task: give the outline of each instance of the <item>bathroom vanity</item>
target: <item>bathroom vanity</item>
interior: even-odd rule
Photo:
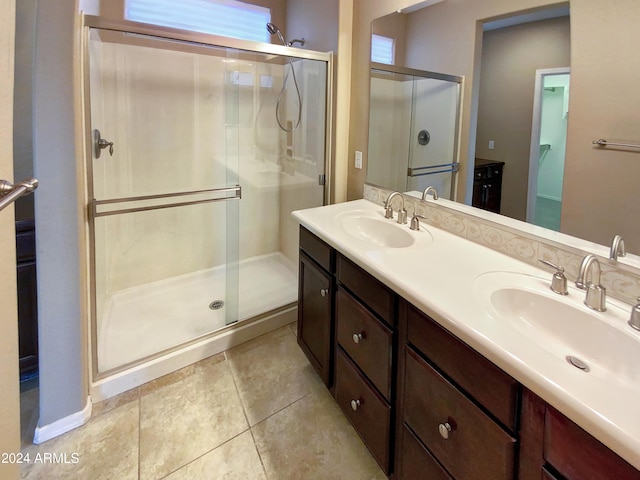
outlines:
[[[525,336],[495,320],[501,320],[485,310],[485,295],[503,280],[495,272],[505,272],[517,279],[541,286],[540,294],[546,296],[551,274],[428,225],[415,232],[384,217],[382,207],[364,199],[353,202],[294,212],[300,224],[300,278],[298,331],[299,344],[384,472],[392,478],[475,479],[640,479],[640,435],[636,409],[616,417],[617,410],[631,404],[618,403],[614,384],[607,393],[597,364],[588,374],[543,352]]]

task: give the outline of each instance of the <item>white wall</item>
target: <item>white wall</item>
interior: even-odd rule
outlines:
[[[39,428],[45,426],[83,410],[86,404],[88,392],[87,331],[85,299],[84,259],[80,252],[82,223],[85,214],[77,200],[83,197],[80,181],[83,175],[82,162],[76,141],[77,89],[76,74],[79,64],[75,56],[75,27],[77,5],[75,0],[40,0],[38,4],[34,86],[34,169],[41,182],[35,197],[37,244],[39,335],[40,409]]]

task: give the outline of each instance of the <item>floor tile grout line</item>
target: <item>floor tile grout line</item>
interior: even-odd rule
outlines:
[[[182,469],[208,454],[230,442],[241,435],[249,431],[250,433],[257,452],[257,449],[247,414],[243,403],[239,393],[230,359],[227,354],[228,350],[223,351],[225,352],[221,352],[224,356],[230,374],[237,394],[243,410],[243,414],[246,422],[247,428],[207,451],[176,469],[168,473],[161,478],[165,478]],[[264,464],[263,469],[264,471]]]
[[[305,394],[274,412],[270,414],[266,417],[260,420],[253,425],[250,425],[251,430],[252,429],[263,422],[280,413],[302,400],[313,394],[313,392],[307,392]]]
[[[142,479],[141,478],[141,447],[142,425],[142,398],[140,395],[140,391],[138,391],[138,437],[138,480]]]
[[[161,477],[157,480],[162,480],[179,471],[198,460],[207,455],[220,448],[242,435],[251,431],[249,426],[247,429],[234,435],[223,442],[219,444],[195,458],[184,464],[172,471]]]
[[[263,457],[257,445],[253,429],[253,427],[250,427],[249,430],[255,450],[257,454],[261,464],[265,477],[266,479],[269,476],[264,462]]]
[[[238,387],[234,370],[231,360],[227,354],[228,350],[224,351],[225,359],[229,369],[237,396],[240,401],[245,419],[246,422],[249,429],[251,428],[251,423],[248,417],[244,401]]]

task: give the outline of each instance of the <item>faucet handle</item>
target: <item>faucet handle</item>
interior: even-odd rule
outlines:
[[[388,218],[393,218],[393,209],[390,203],[387,202],[386,201],[384,206],[385,208],[385,218],[390,219]]]
[[[628,322],[629,325],[633,328],[637,330],[640,330],[640,296],[639,298],[638,296],[636,305],[633,306],[631,311],[630,318]]]
[[[411,219],[410,225],[410,229],[416,231],[420,230],[420,219],[427,220],[428,220],[428,218],[424,216],[414,212],[414,213]]]
[[[553,275],[551,284],[550,289],[555,293],[562,295],[568,295],[567,279],[564,273],[564,268],[560,265],[556,265],[544,259],[540,259],[539,261],[544,264],[553,268],[557,270]]]

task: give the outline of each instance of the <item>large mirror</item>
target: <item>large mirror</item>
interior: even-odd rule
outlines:
[[[461,151],[459,158],[467,171],[456,180],[460,191],[454,199],[459,202],[491,210],[511,218],[535,224],[605,245],[615,234],[622,233],[628,250],[640,252],[640,237],[621,231],[623,221],[606,224],[595,222],[589,226],[587,200],[583,211],[568,208],[562,223],[559,212],[563,209],[562,185],[573,191],[589,184],[580,175],[563,179],[563,175],[572,175],[576,169],[565,169],[563,165],[568,122],[571,115],[584,109],[584,102],[578,103],[570,93],[572,84],[578,84],[589,72],[571,70],[571,40],[578,43],[587,33],[581,17],[579,32],[573,31],[568,2],[535,11],[519,12],[479,21],[475,43],[465,39],[469,45],[475,44],[477,50],[463,53],[473,59],[473,85],[465,88],[472,96],[464,99],[471,111],[469,127],[461,130],[469,152]],[[438,5],[405,13],[397,12],[372,21],[372,34],[393,39],[393,64],[402,68],[429,70],[451,63],[444,59],[448,45],[443,41],[441,56],[432,62],[438,54],[424,55],[427,40],[433,46],[433,23],[420,27],[420,21],[428,17],[431,9],[437,9],[436,17],[449,7],[451,13],[456,7],[445,1]],[[542,103],[546,97],[556,106],[554,131],[540,131],[540,125],[535,125],[534,105]],[[372,154],[370,133],[369,169],[380,170],[375,162],[384,161],[396,164],[401,175],[406,175],[406,160],[388,156],[384,159]],[[489,193],[480,199],[474,190],[474,177],[495,189],[500,182],[497,208]],[[598,206],[620,214],[620,197],[599,196]],[[394,189],[398,185],[385,185],[379,176],[366,178],[368,183]],[[450,55],[461,55],[459,45],[452,45]],[[461,74],[453,68],[447,71],[439,70],[443,74]],[[540,123],[546,114],[542,111],[537,113]],[[415,132],[406,131],[403,136],[409,139]],[[590,134],[611,135],[610,131]],[[640,153],[636,153],[635,161],[640,163]],[[376,109],[373,97],[369,108]],[[536,197],[539,202],[537,216],[535,204]],[[541,96],[537,101],[534,97],[537,90]],[[626,150],[620,154],[635,155]],[[584,197],[593,195],[585,190]],[[372,109],[370,116],[378,116]],[[625,199],[633,203],[633,197]]]

